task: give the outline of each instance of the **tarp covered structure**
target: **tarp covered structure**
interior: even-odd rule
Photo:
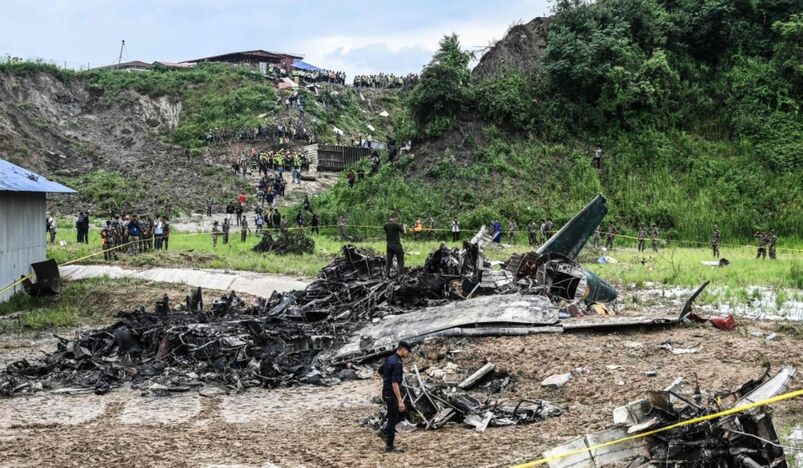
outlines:
[[[304,61],[299,59],[295,59],[292,65],[294,69],[317,72],[318,71],[323,71],[323,69],[319,68]]]

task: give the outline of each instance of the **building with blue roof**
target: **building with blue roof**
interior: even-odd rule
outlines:
[[[46,257],[46,197],[48,193],[70,194],[76,191],[0,158],[0,291],[17,280],[22,276],[31,274],[31,263],[44,261]],[[18,286],[0,294],[0,302],[5,301],[22,287]]]

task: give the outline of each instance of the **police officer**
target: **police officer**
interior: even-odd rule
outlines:
[[[767,246],[769,242],[769,237],[766,232],[760,231],[755,234],[754,237],[758,238],[758,247],[756,259],[761,258],[766,260],[767,252]]]
[[[386,442],[385,452],[394,453],[399,453],[404,450],[395,446],[395,428],[406,408],[403,397],[401,393],[401,387],[403,380],[403,359],[407,358],[412,350],[410,344],[405,341],[400,341],[394,353],[389,356],[379,369],[379,373],[383,376],[382,398],[386,405],[387,411],[387,422],[385,430]]]
[[[713,255],[716,259],[720,257],[720,247],[721,235],[717,225],[714,225],[712,234],[711,239],[711,246]]]
[[[385,272],[386,278],[390,278],[390,272],[394,256],[398,264],[398,273],[400,277],[403,273],[404,269],[404,253],[400,237],[401,235],[406,233],[406,226],[398,223],[398,215],[395,213],[391,215],[389,222],[384,225],[384,229],[386,236],[386,259]]]

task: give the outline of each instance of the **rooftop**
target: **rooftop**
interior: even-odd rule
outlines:
[[[74,190],[56,182],[50,181],[45,177],[30,171],[4,160],[0,159],[0,192],[35,192],[58,193],[75,193]]]

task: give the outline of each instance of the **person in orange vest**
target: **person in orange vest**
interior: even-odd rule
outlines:
[[[422,221],[420,217],[418,217],[415,221],[413,229],[414,239],[417,240],[421,240],[422,235],[424,228]]]

